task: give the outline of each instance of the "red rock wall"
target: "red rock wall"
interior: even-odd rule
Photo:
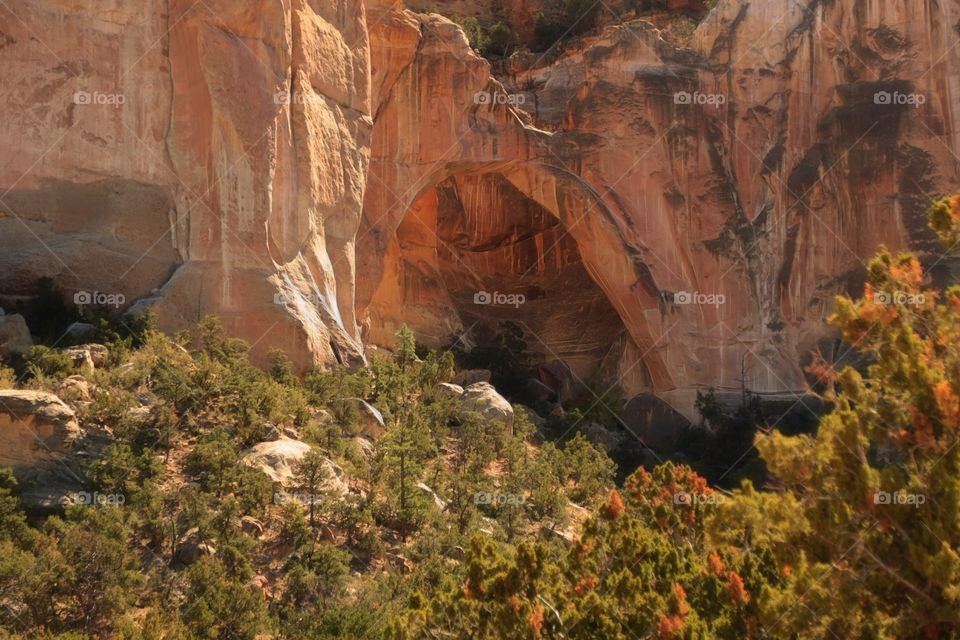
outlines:
[[[401,301],[403,286],[378,277],[380,257],[410,205],[443,180],[463,174],[498,174],[557,218],[576,243],[585,268],[612,304],[631,338],[618,367],[625,394],[652,391],[689,414],[696,389],[706,386],[783,394],[802,393],[807,386],[799,363],[831,334],[823,325],[837,293],[858,293],[865,261],[881,244],[924,251],[931,266],[940,258],[924,225],[928,200],[957,187],[959,147],[954,122],[960,49],[954,47],[960,1],[849,2],[720,3],[695,33],[690,49],[678,49],[642,20],[607,28],[602,35],[578,41],[560,56],[515,62],[503,86],[491,79],[489,65],[472,54],[460,34],[442,20],[384,8],[371,34],[376,113],[362,252],[373,287],[357,288],[361,311],[377,290],[392,289]],[[522,96],[520,105],[476,104],[477,91]],[[921,105],[877,104],[876,93],[926,97]],[[703,304],[685,304],[681,291],[713,297]],[[385,321],[395,325],[404,317],[406,306],[400,303]]]
[[[676,48],[642,19],[608,26],[598,35],[574,39],[565,51],[516,59],[499,81],[449,20],[416,14],[381,0],[286,0],[282,2],[66,0],[8,0],[0,9],[0,146],[0,305],[29,295],[37,277],[50,276],[70,295],[84,291],[123,294],[127,305],[153,306],[168,329],[190,326],[205,313],[217,313],[262,356],[270,347],[285,347],[300,365],[362,360],[362,332],[372,344],[389,345],[396,325],[408,321],[429,341],[463,330],[472,309],[461,304],[473,286],[540,289],[546,302],[573,286],[586,297],[572,305],[534,304],[521,316],[550,349],[574,353],[577,334],[599,336],[578,357],[603,360],[626,395],[651,391],[689,414],[695,390],[707,386],[791,394],[807,387],[799,364],[811,348],[831,338],[823,323],[838,292],[858,293],[864,261],[880,244],[922,251],[935,276],[955,263],[941,258],[924,224],[928,200],[957,187],[960,146],[957,129],[960,0],[720,1],[696,31],[689,48]],[[683,304],[682,291],[723,299],[722,304]],[[615,354],[600,356],[596,346],[618,330]],[[519,267],[536,263],[532,281],[516,282]],[[889,94],[914,102],[882,104],[874,96]]]

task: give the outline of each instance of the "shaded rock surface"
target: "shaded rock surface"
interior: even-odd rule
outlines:
[[[33,344],[31,334],[23,316],[16,314],[5,315],[0,312],[0,361],[8,360],[12,357],[25,353]]]

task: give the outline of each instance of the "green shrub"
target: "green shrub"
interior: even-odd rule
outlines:
[[[577,35],[583,34],[593,28],[601,4],[591,0],[565,0],[565,9],[570,33]]]
[[[28,350],[24,357],[24,363],[29,376],[36,377],[48,377],[58,380],[66,377],[74,372],[74,365],[72,359],[63,352],[43,345],[35,345]]]
[[[491,26],[487,33],[487,40],[482,50],[485,56],[507,56],[517,47],[517,40],[509,26],[502,22],[498,22]]]

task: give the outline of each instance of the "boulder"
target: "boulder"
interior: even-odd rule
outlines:
[[[67,328],[65,335],[65,339],[73,343],[91,342],[100,338],[100,332],[98,328],[91,324],[83,322],[75,322]]]
[[[453,378],[451,382],[456,385],[462,387],[466,387],[479,382],[484,382],[489,383],[491,380],[491,371],[486,369],[472,369],[458,372]]]
[[[25,353],[33,344],[29,329],[23,317],[17,314],[11,315],[0,315],[0,359],[7,359]]]
[[[73,445],[83,435],[74,412],[57,396],[47,392],[20,390],[0,390],[0,466],[10,466],[14,468],[30,467],[68,455]]]
[[[510,403],[502,396],[496,390],[493,386],[486,382],[479,382],[466,387],[461,398],[461,407],[463,411],[475,411],[487,419],[501,423],[506,428],[512,432],[514,417],[514,412]]]
[[[437,396],[443,398],[459,399],[462,395],[464,391],[463,387],[450,383],[439,383],[436,388]]]
[[[524,405],[518,405],[518,406],[538,430],[546,426],[546,420],[531,408]]]
[[[269,602],[272,598],[272,595],[270,591],[270,585],[269,580],[266,575],[259,574],[251,577],[249,584],[253,586],[259,590],[264,600]]]
[[[264,530],[264,526],[262,522],[251,516],[245,515],[240,520],[240,527],[243,532],[256,538],[262,537]]]
[[[70,496],[84,489],[83,465],[79,456],[84,433],[78,424],[74,411],[57,396],[47,392],[18,390],[0,390],[0,466],[11,467],[23,488],[21,498],[25,507],[32,511],[49,511],[67,503]]]
[[[540,529],[540,533],[543,538],[548,540],[553,539],[560,541],[564,546],[568,547],[572,546],[576,539],[576,536],[574,532],[570,530],[556,528],[545,525],[541,525]]]
[[[371,459],[376,453],[376,448],[373,442],[362,436],[357,436],[351,439],[351,441],[359,454],[366,459]]]
[[[418,481],[414,486],[426,495],[432,502],[438,511],[443,511],[446,507],[446,501],[439,497],[434,490],[424,483]]]
[[[412,572],[414,568],[412,561],[411,561],[400,553],[389,552],[385,554],[385,561],[395,570],[403,574],[408,574]]]
[[[620,417],[631,433],[648,447],[658,450],[673,450],[679,445],[681,437],[690,426],[690,421],[666,402],[651,393],[643,393],[634,397],[625,405]]]
[[[620,448],[627,436],[625,433],[619,430],[613,430],[594,422],[590,422],[583,429],[583,433],[589,441],[601,448],[606,452],[609,453]]]
[[[88,402],[92,400],[96,387],[81,375],[71,375],[60,382],[58,389],[58,393],[60,397],[68,401],[79,402]]]
[[[384,433],[386,429],[384,419],[382,413],[374,406],[362,399],[358,398],[348,398],[345,400],[354,402],[359,412],[360,423],[362,434],[371,438],[375,439]]]
[[[323,423],[327,423],[333,420],[333,416],[328,410],[321,408],[311,408],[310,413],[310,419],[317,422]]]
[[[88,372],[95,369],[95,365],[91,354],[88,350],[81,347],[70,347],[63,351],[64,355],[70,358],[74,366],[80,369]]]
[[[96,343],[89,343],[66,348],[65,353],[75,360],[81,359],[88,360],[96,367],[102,367],[106,366],[109,360],[109,349],[104,345]]]
[[[296,466],[311,449],[310,445],[301,441],[281,436],[277,440],[259,443],[246,452],[241,459],[242,463],[260,470],[285,489],[296,488],[297,480]],[[326,459],[327,478],[324,484],[324,492],[341,495],[348,493],[348,488],[342,477],[343,473],[342,469],[331,461]]]
[[[124,415],[130,420],[137,423],[143,423],[150,419],[152,408],[146,405],[142,405],[129,409]]]
[[[540,380],[536,378],[531,378],[527,380],[526,387],[528,392],[532,398],[539,402],[553,402],[557,401],[557,395],[555,391]]]
[[[193,564],[205,556],[214,556],[217,552],[215,547],[210,543],[196,539],[196,533],[187,536],[178,544],[177,548],[173,555],[171,562],[171,566],[175,568],[184,568]]]
[[[538,379],[545,389],[550,389],[553,393],[556,401],[564,404],[573,399],[578,383],[570,368],[564,361],[554,360],[540,365],[537,370]]]
[[[272,441],[276,440],[281,436],[281,432],[275,424],[268,422],[262,425],[263,435],[262,439],[266,441]]]

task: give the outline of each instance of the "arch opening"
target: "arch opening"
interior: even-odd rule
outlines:
[[[463,367],[491,369],[494,384],[514,400],[523,401],[535,398],[574,403],[588,393],[583,384],[605,388],[617,380],[622,359],[632,343],[621,318],[604,292],[591,276],[575,240],[556,216],[525,194],[499,173],[459,174],[443,180],[423,194],[406,212],[387,248],[382,279],[370,302],[367,341],[389,346],[399,325],[408,324],[423,344],[436,348],[454,348]]]

